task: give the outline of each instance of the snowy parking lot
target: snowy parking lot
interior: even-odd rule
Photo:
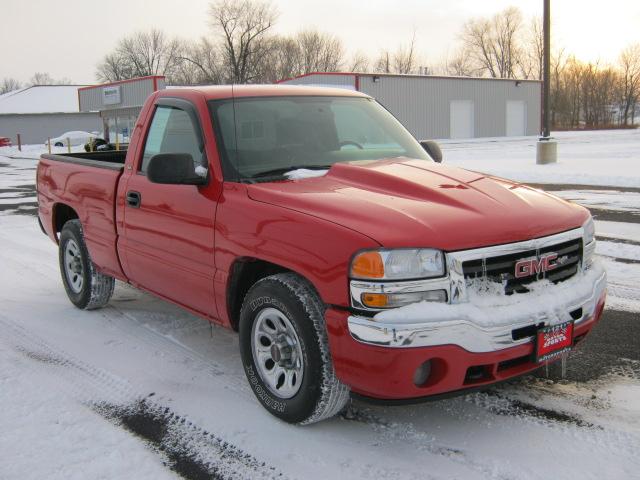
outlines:
[[[3,270],[0,280],[0,453],[0,479],[160,479],[164,478],[421,479],[628,479],[640,476],[640,157],[640,131],[560,133],[559,165],[535,166],[535,138],[443,141],[444,162],[543,186],[545,190],[589,207],[596,219],[598,254],[607,269],[610,283],[607,309],[599,326],[564,363],[502,385],[450,399],[408,406],[375,406],[354,400],[341,416],[319,424],[300,428],[280,422],[263,411],[247,384],[239,357],[237,335],[119,282],[109,307],[95,311],[79,311],[68,300],[60,280],[56,246],[40,232],[36,220],[35,172],[37,149],[31,149],[25,159],[16,149],[0,149],[0,254]]]

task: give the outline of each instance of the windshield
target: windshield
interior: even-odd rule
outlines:
[[[372,99],[352,97],[270,97],[229,99],[209,102],[222,157],[225,180],[238,180],[280,178],[288,171],[299,169],[325,169],[338,162],[401,157],[430,160],[425,151],[404,127],[388,112]]]

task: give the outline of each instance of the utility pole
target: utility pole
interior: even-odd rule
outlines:
[[[550,0],[543,0],[543,34],[544,38],[543,65],[543,110],[542,114],[543,124],[543,128],[537,146],[536,164],[545,164],[557,162],[557,144],[555,140],[551,139],[550,132],[550,69],[551,43],[550,39],[551,35],[550,26]]]
[[[543,27],[544,50],[543,51],[543,128],[542,137],[548,139],[550,136],[550,55],[550,0],[544,0]]]

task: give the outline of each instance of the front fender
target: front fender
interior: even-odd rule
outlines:
[[[225,295],[228,276],[234,262],[240,257],[251,257],[272,263],[297,273],[310,281],[326,304],[349,307],[348,274],[350,258],[359,249],[380,247],[378,243],[365,235],[326,220],[283,207],[256,201],[248,197],[245,185],[226,184],[216,214],[215,239],[216,285],[216,298],[219,313],[225,312],[226,299]]]

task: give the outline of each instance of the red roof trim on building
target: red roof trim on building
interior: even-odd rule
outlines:
[[[315,75],[329,75],[348,76],[352,76],[356,74],[348,71],[347,73],[341,72],[311,72],[309,73],[303,74],[292,77],[279,80],[275,82],[277,84],[292,80]]]
[[[293,80],[310,76],[321,75],[355,76],[358,83],[359,83],[359,77],[390,77],[413,78],[449,79],[462,80],[485,80],[504,81],[519,82],[542,83],[541,80],[528,79],[481,77],[452,76],[436,75],[403,74],[385,73],[367,73],[345,72],[312,72],[296,76],[279,80],[274,83],[278,84]]]
[[[154,91],[157,90],[157,83],[158,79],[165,79],[165,76],[157,75],[151,76],[138,77],[129,79],[112,82],[96,85],[79,88],[78,91],[80,91],[97,88],[102,88],[108,86],[134,82],[142,80],[146,80],[153,79],[154,83]]]

